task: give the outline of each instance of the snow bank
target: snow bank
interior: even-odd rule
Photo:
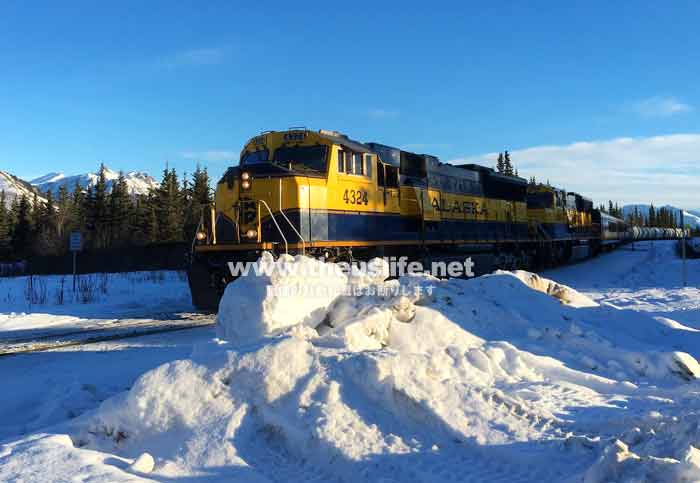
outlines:
[[[141,376],[129,391],[103,402],[99,409],[74,421],[68,428],[75,450],[117,455],[125,469],[146,468],[155,479],[196,478],[245,480],[430,481],[465,477],[477,481],[561,481],[574,475],[577,481],[620,481],[691,475],[698,461],[700,404],[687,388],[697,388],[700,369],[694,357],[700,350],[700,334],[644,315],[597,304],[573,289],[525,272],[501,272],[471,280],[439,280],[422,274],[384,282],[383,271],[309,276],[319,262],[302,257],[273,260],[266,255],[261,262],[277,269],[261,277],[243,277],[228,287],[220,305],[218,336],[222,339],[199,347],[189,359],[167,363]],[[686,407],[696,405],[692,420],[674,419],[672,401],[687,393]],[[294,292],[316,286],[332,289],[312,297]]]
[[[288,327],[304,323],[315,326],[325,317],[325,309],[347,285],[347,278],[342,272],[327,270],[332,266],[308,257],[283,255],[277,261],[266,251],[257,263],[258,275],[253,273],[241,277],[234,283],[228,285],[220,303],[217,319],[217,334],[220,338],[237,342],[253,340]]]
[[[521,270],[511,272],[519,279],[529,287],[533,289],[547,294],[558,299],[563,303],[576,307],[591,307],[599,305],[588,297],[567,286],[542,277],[534,273]],[[495,273],[503,273],[499,271]]]

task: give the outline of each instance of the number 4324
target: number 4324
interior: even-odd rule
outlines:
[[[350,204],[361,205],[361,204],[368,205],[368,192],[361,190],[345,190],[343,197],[343,199],[346,204]]]

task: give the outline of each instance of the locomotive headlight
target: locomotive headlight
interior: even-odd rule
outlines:
[[[241,183],[241,185],[242,189],[247,190],[251,187],[251,182],[248,180],[243,180]]]
[[[241,179],[244,181],[249,180],[250,178],[250,176],[248,172],[243,172],[241,175]]]
[[[246,236],[249,238],[255,238],[257,235],[257,231],[253,229],[251,229],[246,232]]]
[[[196,234],[196,239],[199,241],[203,241],[206,237],[207,236],[205,232],[201,231],[198,231]]]

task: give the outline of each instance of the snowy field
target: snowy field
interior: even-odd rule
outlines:
[[[420,275],[387,282],[369,273],[308,275],[318,262],[307,259],[263,260],[275,271],[269,276],[244,278],[226,288],[216,327],[82,346],[78,348],[0,358],[4,390],[0,405],[0,481],[385,481],[506,481],[511,482],[700,481],[700,365],[700,260],[687,261],[688,287],[681,287],[681,266],[672,242],[640,243],[597,259],[546,272],[542,278],[527,272],[502,272],[472,280],[441,281]],[[175,280],[171,290],[124,296],[118,304],[105,299],[105,312],[113,314],[135,301],[159,305],[158,294],[177,300]],[[47,304],[44,313],[75,317],[71,310]],[[308,287],[325,288],[309,294]]]
[[[22,331],[44,329],[79,329],[99,321],[113,321],[129,317],[138,317],[192,310],[185,272],[165,271],[112,274],[88,274],[79,276],[73,292],[73,276],[45,276],[0,278],[0,338],[23,335]]]

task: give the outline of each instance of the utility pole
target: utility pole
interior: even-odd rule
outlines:
[[[682,250],[682,275],[683,287],[687,287],[687,282],[686,259],[686,235],[684,219],[684,212],[681,208],[681,219],[682,237],[681,241],[682,245],[681,252]]]

